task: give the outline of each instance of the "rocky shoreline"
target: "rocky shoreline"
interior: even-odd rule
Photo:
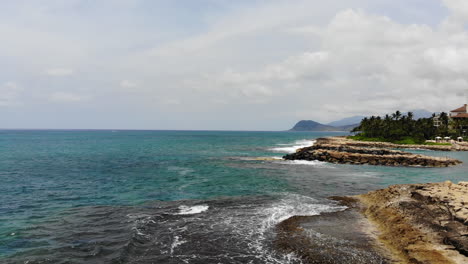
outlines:
[[[398,145],[381,142],[365,142],[350,140],[343,137],[332,137],[330,138],[319,138],[313,146],[299,149],[294,153],[284,156],[284,160],[315,160],[335,163],[361,165],[365,164],[387,166],[407,166],[430,167],[445,167],[457,165],[463,163],[455,159],[429,156],[411,153],[393,149],[401,147]],[[450,146],[405,145],[406,148],[411,147],[423,148],[420,146],[433,150],[435,146],[438,150],[448,150]],[[465,147],[458,147],[459,150]]]
[[[375,224],[380,232],[379,239],[399,259],[404,263],[468,263],[468,182],[461,182],[457,184],[447,182],[441,183],[401,185],[395,185],[385,189],[372,192],[356,197],[363,207],[362,213]]]
[[[391,253],[385,250],[383,246],[379,245],[377,237],[369,233],[372,228],[371,224],[354,208],[349,208],[344,211],[331,213],[325,213],[315,216],[294,216],[278,224],[276,229],[277,235],[274,241],[275,247],[286,254],[293,253],[305,264],[360,264],[364,263],[369,264],[379,264],[392,263]]]
[[[457,142],[453,141],[452,143],[446,143],[450,145],[421,145],[423,144],[415,145],[401,144],[397,144],[386,142],[377,142],[361,141],[345,138],[347,137],[331,137],[323,140],[331,141],[337,144],[348,146],[364,147],[369,148],[377,148],[400,149],[421,149],[437,151],[468,151],[468,143],[464,142]]]
[[[304,263],[381,263],[452,264],[468,263],[468,182],[461,182],[457,184],[446,182],[440,183],[397,185],[365,194],[351,197],[331,197],[349,208],[344,211],[313,216],[294,216],[278,224],[275,245],[285,253],[294,253],[302,259]]]

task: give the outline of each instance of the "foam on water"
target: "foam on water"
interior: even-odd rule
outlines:
[[[330,163],[314,160],[310,161],[306,160],[287,160],[280,162],[282,163],[292,165],[301,165],[312,166],[324,168],[326,167],[329,168],[333,167],[330,164]]]
[[[316,199],[309,197],[297,194],[286,194],[284,198],[268,207],[262,210],[262,214],[266,216],[262,224],[262,229],[266,230],[287,219],[295,215],[308,216],[318,215],[325,212],[333,212],[345,210],[348,207],[342,206],[338,206],[327,204],[322,204],[318,203]]]
[[[228,158],[234,160],[249,161],[272,161],[283,160],[283,158],[279,156],[266,156],[264,157],[230,157]]]
[[[288,144],[288,146],[284,147],[279,147],[271,148],[270,150],[275,152],[286,153],[293,153],[298,149],[306,147],[309,147],[315,144],[316,141],[314,140],[300,140],[296,141],[292,144]],[[283,144],[277,144],[280,145],[285,145]]]
[[[273,203],[267,207],[260,208],[256,209],[252,217],[241,219],[234,219],[227,217],[225,223],[235,228],[234,232],[241,236],[243,240],[248,241],[248,247],[258,258],[266,263],[276,263],[280,264],[291,263],[303,263],[300,259],[292,253],[280,255],[273,249],[271,244],[274,239],[276,225],[285,220],[293,216],[298,215],[307,216],[318,215],[325,212],[332,212],[344,210],[346,207],[327,204],[321,204],[316,200],[306,196],[291,193],[287,193],[278,201]]]
[[[57,261],[71,255],[81,254],[88,258],[76,259],[76,263],[104,262],[113,263],[244,263],[260,264],[262,263],[291,264],[303,263],[293,254],[286,254],[277,251],[274,244],[277,224],[295,215],[317,215],[322,213],[342,210],[345,208],[331,203],[324,203],[307,196],[290,193],[281,193],[274,197],[266,196],[257,196],[235,197],[212,200],[205,200],[202,205],[197,201],[184,201],[154,202],[141,207],[121,207],[107,206],[72,209],[67,215],[66,221],[58,220],[28,231],[32,237],[54,241],[54,244],[61,241],[74,241],[76,247],[70,248],[67,244],[60,248],[48,251],[46,255],[32,258],[38,261],[46,260]],[[8,263],[21,263],[30,259],[28,255],[22,255]],[[54,234],[41,231],[46,229],[55,230]],[[80,240],[75,239],[79,230]]]
[[[181,245],[185,243],[187,243],[187,241],[183,240],[181,240],[179,236],[175,235],[177,236],[174,236],[174,238],[170,248],[170,254],[173,255],[174,253],[174,249]]]
[[[181,205],[183,206],[179,206],[179,213],[178,211],[177,215],[187,215],[198,214],[206,211],[210,208],[209,207],[208,205],[203,205],[189,206]]]

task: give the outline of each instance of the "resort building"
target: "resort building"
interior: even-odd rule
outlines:
[[[467,108],[468,108],[467,104],[463,104],[465,105],[461,107],[454,110],[450,111],[450,117],[456,119],[463,119],[468,118],[468,113]]]
[[[457,130],[459,131],[458,134],[459,135],[458,140],[463,140],[462,137],[465,137],[465,140],[468,135],[468,108],[467,104],[464,104],[463,106],[454,110],[450,111],[450,117],[453,121],[452,127]]]

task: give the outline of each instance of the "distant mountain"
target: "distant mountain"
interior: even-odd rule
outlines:
[[[329,123],[326,125],[333,126],[346,126],[350,125],[359,124],[363,118],[367,117],[365,116],[351,116],[353,117],[349,117],[345,118],[335,121]]]
[[[338,131],[352,131],[354,128],[359,126],[360,122],[358,123],[357,123],[349,125],[342,126],[336,127],[341,129]]]
[[[295,131],[335,131],[336,129],[335,127],[326,125],[310,120],[303,120],[301,121],[300,121],[290,130]]]
[[[412,110],[409,112],[413,112],[414,115],[414,119],[427,118],[433,117],[432,116],[433,113],[429,111],[422,109],[415,109],[417,110]]]
[[[344,126],[334,126],[326,125],[310,120],[302,120],[297,123],[290,131],[349,131],[351,130],[359,124],[348,125]]]
[[[290,131],[350,131],[359,125],[362,119],[367,116],[352,116],[328,123],[329,124],[323,124],[310,120],[303,120],[297,123]],[[414,115],[414,119],[425,118],[430,118],[433,113],[423,109],[410,110]],[[403,112],[404,115],[408,112]]]

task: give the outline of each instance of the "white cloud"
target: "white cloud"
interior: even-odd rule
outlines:
[[[48,75],[53,76],[68,76],[73,74],[74,73],[73,69],[63,68],[50,68],[52,69],[48,69],[44,72]]]
[[[120,82],[120,86],[124,88],[133,88],[137,87],[137,83],[129,80],[123,80]]]
[[[140,113],[154,113],[155,122],[143,122],[147,124],[164,124],[165,120],[173,120],[175,107],[194,123],[210,119],[211,125],[202,129],[231,127],[237,129],[285,129],[281,123],[291,123],[300,118],[315,119],[325,121],[356,114],[374,114],[406,109],[423,108],[434,111],[454,107],[462,103],[468,80],[468,35],[464,25],[468,17],[467,0],[441,0],[451,11],[445,19],[445,11],[433,10],[435,3],[422,6],[420,0],[348,0],[311,1],[307,0],[289,1],[284,0],[219,2],[216,9],[201,8],[195,12],[179,12],[182,7],[176,4],[158,16],[145,10],[160,10],[159,1],[107,1],[103,4],[81,5],[82,0],[75,0],[66,4],[51,2],[46,4],[24,3],[26,9],[19,12],[2,12],[6,7],[0,10],[0,35],[5,36],[0,50],[2,73],[9,78],[20,81],[28,91],[4,92],[0,97],[0,104],[22,101],[32,109],[44,104],[39,100],[46,94],[49,101],[65,103],[59,106],[66,110],[70,102],[78,104],[91,99],[96,100],[96,120],[123,108],[132,116],[147,116]],[[431,25],[419,23],[416,17],[427,17]],[[248,120],[257,127],[242,126],[239,122]],[[402,18],[402,14],[414,14],[413,10],[423,15]],[[72,76],[77,78],[44,78],[44,76]],[[76,14],[76,5],[84,7]],[[266,114],[272,121],[266,126]],[[238,123],[229,121],[229,117],[234,118]],[[168,1],[168,6],[179,1]],[[396,11],[395,6],[406,10]]]
[[[171,98],[163,98],[159,100],[160,103],[164,105],[179,105],[181,104],[180,100]]]
[[[468,1],[464,0],[442,0],[443,3],[452,11],[454,16],[461,19],[466,20],[464,21],[468,20]]]
[[[0,84],[0,107],[3,106],[13,106],[22,104],[19,100],[20,95],[23,90],[17,83],[10,81],[2,84]]]
[[[353,114],[383,114],[397,109],[406,110],[421,108],[437,111],[462,103],[468,80],[468,40],[468,32],[455,32],[432,28],[428,25],[402,24],[396,22],[388,17],[369,14],[361,10],[349,9],[338,13],[320,31],[314,26],[310,33],[319,38],[318,50],[305,52],[288,58],[278,63],[267,65],[255,71],[235,71],[231,69],[212,75],[202,87],[214,86],[213,90],[238,91],[248,97],[263,98],[278,97],[271,102],[278,103],[283,100],[296,101],[295,107],[313,109],[311,118],[330,120],[342,116]],[[300,96],[306,96],[310,100],[303,100]],[[308,30],[303,30],[300,34],[307,34]]]
[[[60,103],[76,103],[84,101],[88,101],[90,99],[89,96],[86,96],[74,93],[68,92],[54,92],[56,93],[52,93],[49,97],[49,100],[53,102]]]

